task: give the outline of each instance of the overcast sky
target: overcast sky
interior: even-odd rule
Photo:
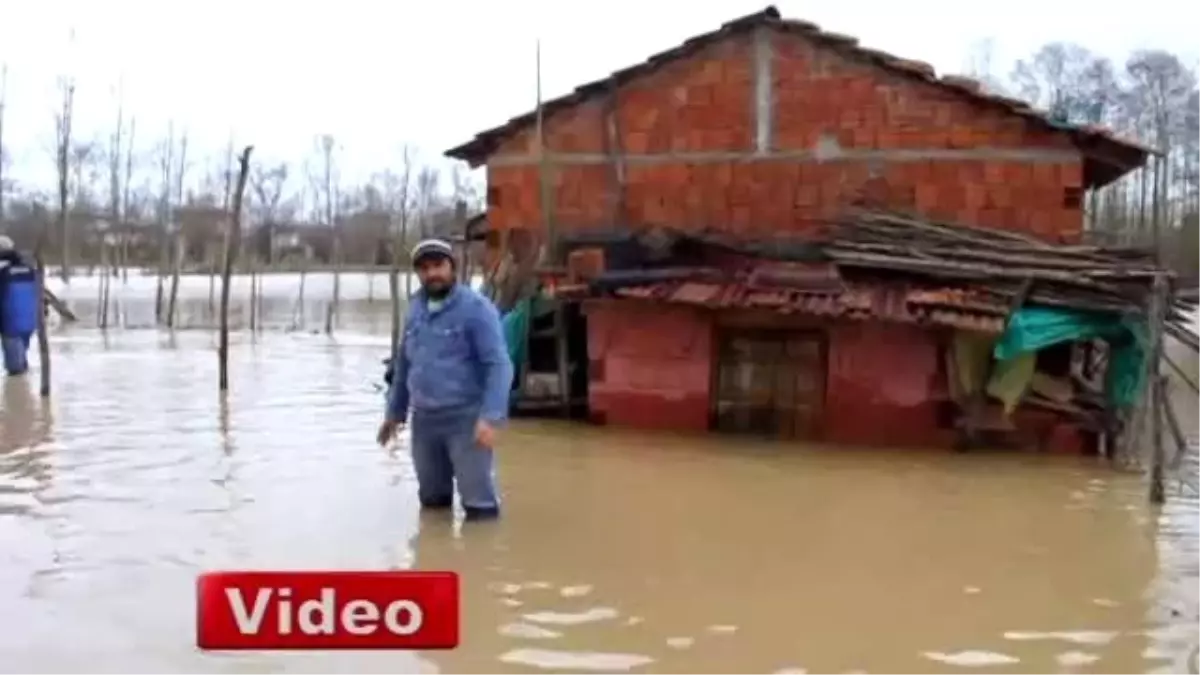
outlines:
[[[123,81],[126,110],[137,116],[137,145],[147,149],[165,135],[169,120],[187,127],[195,159],[219,156],[231,131],[239,143],[253,142],[261,159],[297,161],[310,154],[315,134],[331,132],[342,145],[350,179],[393,163],[401,142],[415,143],[429,160],[476,133],[533,107],[535,100],[535,39],[541,40],[543,93],[551,98],[739,16],[764,9],[766,3],[746,0],[558,2],[527,0],[281,2],[264,0],[185,2],[157,0],[0,0],[0,62],[8,65],[5,141],[14,159],[13,179],[46,181],[51,177],[56,77],[69,71],[77,77],[78,130],[86,137],[111,133],[119,83]],[[844,0],[820,3],[786,0],[775,3],[785,16],[813,21],[827,29],[857,36],[864,45],[932,63],[941,72],[962,72],[979,43],[992,40],[994,70],[1006,76],[1013,61],[1051,40],[1074,41],[1119,60],[1139,47],[1177,51],[1191,65],[1197,57],[1195,10],[1182,0],[1140,0],[1135,12],[1078,0],[1011,0],[983,3],[942,0]]]

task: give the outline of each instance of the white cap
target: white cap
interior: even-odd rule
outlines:
[[[15,245],[12,239],[4,235],[0,235],[0,251],[9,251],[14,249]]]
[[[411,261],[414,266],[421,259],[427,256],[443,256],[453,260],[453,249],[449,243],[440,239],[433,238],[423,240],[417,243],[412,250]]]

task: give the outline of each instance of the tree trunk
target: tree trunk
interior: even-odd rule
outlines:
[[[174,238],[175,242],[174,261],[172,273],[172,277],[167,310],[167,326],[172,329],[175,325],[175,320],[178,292],[183,261],[186,250],[186,243],[182,232],[177,232]]]
[[[169,264],[170,251],[169,240],[169,235],[166,224],[164,222],[160,235],[160,244],[159,259],[157,271],[155,305],[155,316],[156,324],[162,324],[164,305],[164,290],[165,280]]]
[[[394,357],[399,347],[401,324],[401,311],[399,281],[401,246],[400,237],[394,235],[391,248],[390,264],[388,276],[391,307],[391,349],[390,354]]]
[[[298,326],[301,331],[305,328],[305,321],[306,311],[305,307],[306,281],[307,270],[309,262],[307,256],[300,261],[301,268],[300,273],[299,288],[298,311]]]
[[[249,329],[252,333],[256,330],[257,322],[257,290],[256,271],[257,265],[255,260],[252,255],[247,261],[247,266],[249,274]]]
[[[340,227],[335,230],[333,245],[333,257],[334,261],[332,286],[332,297],[327,309],[325,321],[325,334],[332,334],[336,321],[340,296],[340,273],[342,265],[341,236]]]

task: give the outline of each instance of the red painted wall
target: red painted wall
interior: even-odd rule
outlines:
[[[587,304],[589,367],[592,378],[589,387],[589,404],[593,417],[612,425],[649,428],[703,431],[708,429],[709,391],[711,374],[712,324],[705,314],[690,308],[651,305],[646,303],[606,301]]]
[[[830,328],[826,410],[826,440],[836,443],[897,446],[943,446],[952,441],[954,437],[937,428],[937,403],[931,399],[944,391],[944,376],[940,375],[939,352],[935,334],[914,326],[867,322],[836,324]]]
[[[589,404],[595,420],[613,426],[702,432],[708,429],[714,325],[712,314],[697,309],[640,302],[606,300],[586,304],[590,368]],[[870,322],[847,322],[828,325],[828,364],[822,441],[846,445],[948,449],[954,446],[956,431],[938,427],[939,400],[945,395],[945,376],[937,334],[915,326]],[[1052,414],[1022,410],[1013,418],[1025,443],[1043,451],[1072,454],[1084,452],[1078,432]]]
[[[710,314],[696,309],[638,302],[600,301],[587,304],[590,370],[601,375],[590,383],[589,398],[591,409],[609,425],[701,431],[708,429],[713,347],[713,322]],[[937,406],[929,399],[943,389],[936,338],[932,333],[910,326],[864,322],[829,325],[828,372],[825,411],[825,440],[838,443],[877,445],[924,445],[948,443],[947,433],[937,430]]]
[[[615,108],[621,152],[655,157],[653,161],[627,162],[624,192],[625,213],[616,211],[616,171],[602,160],[610,103],[602,97],[552,115],[545,121],[547,145],[552,152],[575,154],[558,159],[551,172],[553,215],[561,230],[618,224],[726,229],[756,235],[805,229],[813,218],[826,217],[863,195],[934,217],[1026,231],[1051,239],[1075,240],[1082,229],[1082,211],[1065,200],[1065,190],[1082,186],[1082,161],[1067,139],[932,84],[914,81],[793,34],[770,34],[772,49],[771,155],[754,156],[756,123],[752,35],[732,37],[620,87]],[[534,131],[526,130],[502,145],[488,162],[489,224],[497,230],[542,227]],[[1060,150],[1065,154],[1051,161],[1002,158],[994,150]],[[908,160],[896,155],[864,158],[858,151],[915,151],[944,153],[939,159]],[[699,152],[729,155],[728,160],[694,159]],[[835,149],[827,160],[816,162],[813,153]]]

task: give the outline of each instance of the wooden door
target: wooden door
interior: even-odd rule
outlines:
[[[755,433],[786,438],[812,438],[818,433],[824,397],[825,378],[824,339],[819,333],[772,332],[750,333],[740,331],[724,334],[719,341],[716,385],[714,389],[715,428],[722,431]]]

